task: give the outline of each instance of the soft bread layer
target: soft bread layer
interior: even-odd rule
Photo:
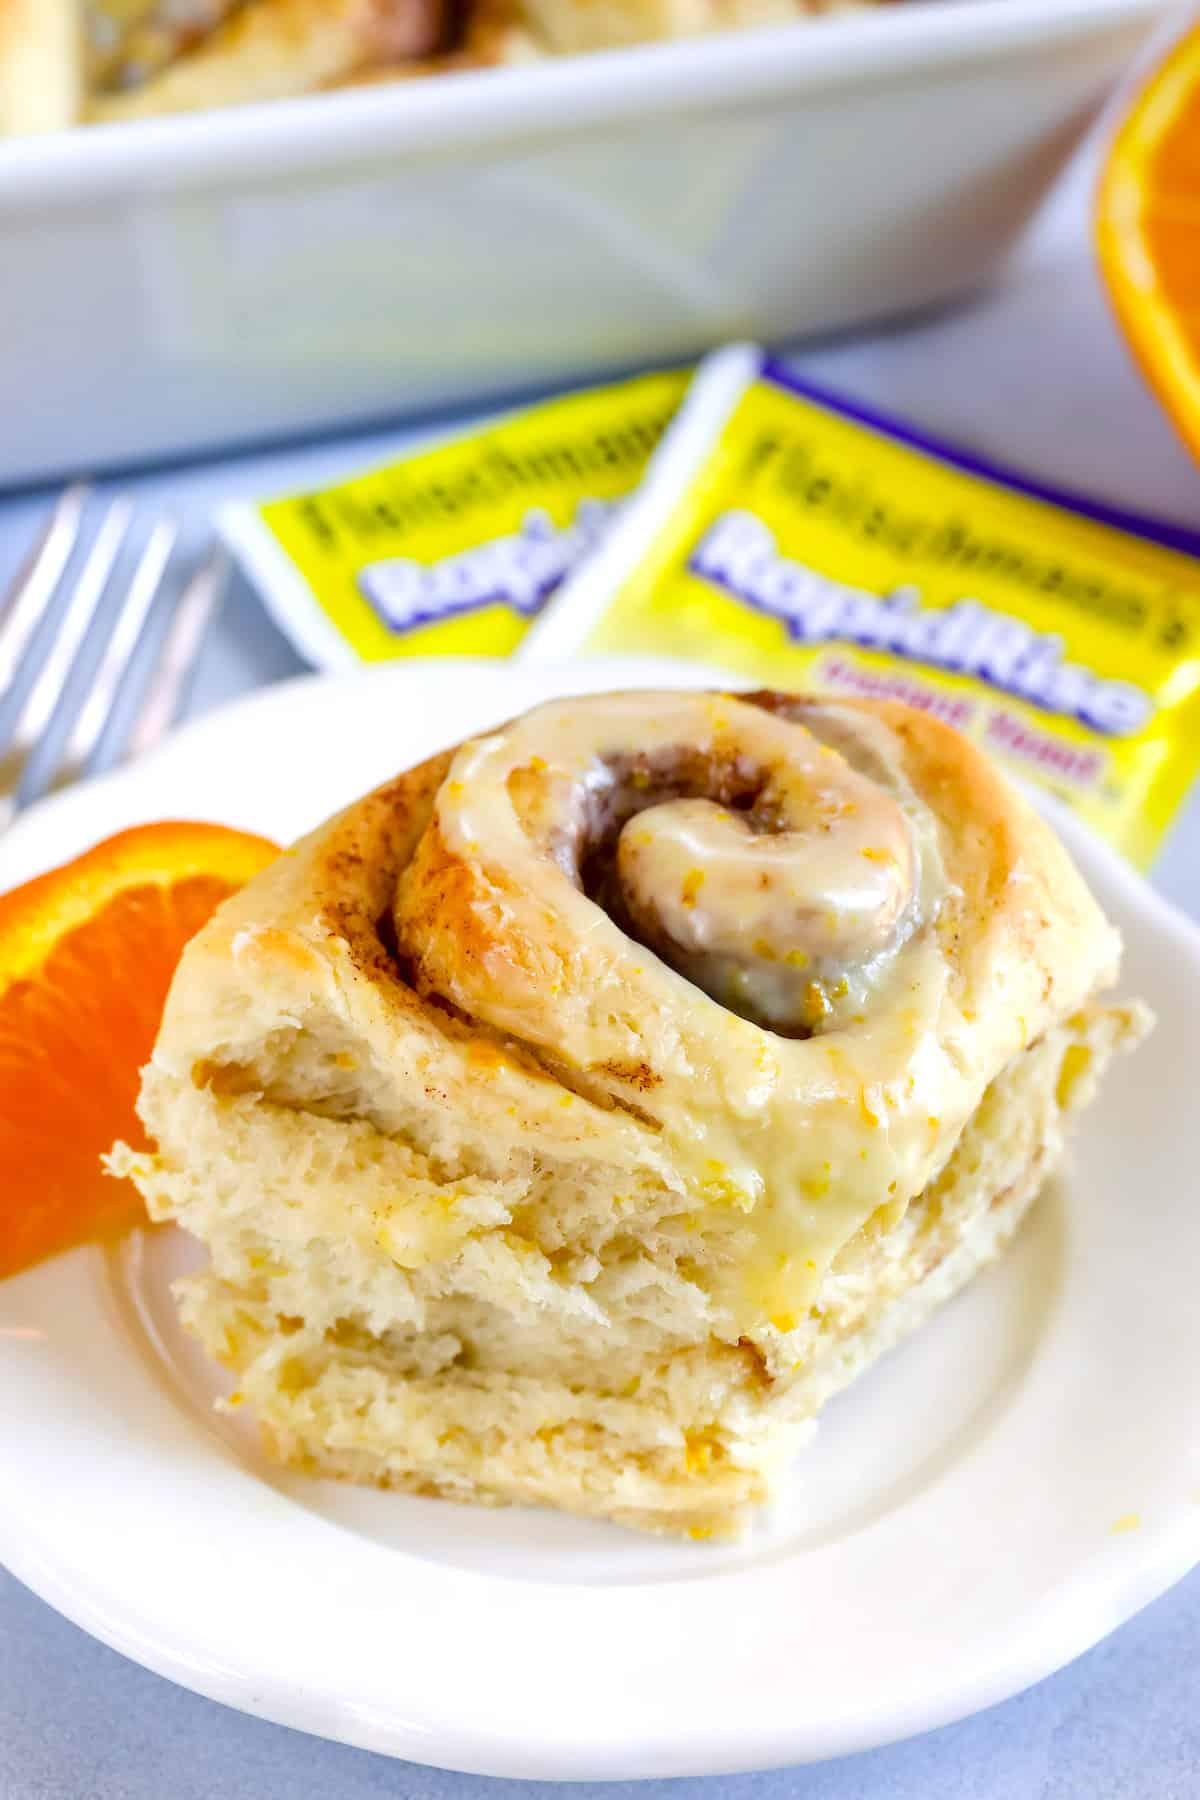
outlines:
[[[229,1092],[150,1069],[142,1109],[162,1148],[157,1156],[118,1155],[157,1218],[175,1218],[210,1246],[212,1270],[181,1285],[183,1317],[212,1353],[233,1370],[278,1459],[319,1473],[481,1503],[538,1502],[664,1532],[723,1537],[743,1530],[828,1398],[917,1326],[1007,1243],[1061,1152],[1064,1119],[1088,1099],[1113,1049],[1141,1035],[1140,1009],[1090,1006],[1016,1056],[991,1084],[944,1167],[897,1224],[880,1218],[842,1251],[805,1319],[781,1319],[749,1341],[724,1341],[699,1273],[717,1257],[737,1254],[737,1222],[692,1212],[688,1198],[642,1170],[567,1156],[559,1168],[532,1157],[489,1168],[481,1147],[477,1170],[447,1183],[441,1146],[416,1146],[362,1118],[337,1117],[338,1044],[309,1043],[307,1080],[292,1060],[284,1088]]]

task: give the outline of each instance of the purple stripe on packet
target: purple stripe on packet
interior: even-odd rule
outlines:
[[[787,391],[881,433],[964,472],[1200,560],[1200,532],[1166,521],[1112,507],[1089,497],[1034,480],[1014,470],[919,431],[909,425],[799,377],[776,357],[766,356],[760,370],[762,378]]]

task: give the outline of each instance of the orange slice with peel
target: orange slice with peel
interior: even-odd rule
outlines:
[[[1189,446],[1200,457],[1200,28],[1187,31],[1141,89],[1109,149],[1097,196],[1095,234],[1101,268],[1119,319],[1139,363]]]
[[[268,840],[215,825],[171,822],[129,829],[0,898],[0,1277],[87,1238],[114,1234],[144,1216],[133,1185],[104,1174],[100,1159],[118,1137],[140,1146],[147,1142],[134,1111],[141,1069],[152,1049],[170,981],[183,947],[222,901],[279,853]]]

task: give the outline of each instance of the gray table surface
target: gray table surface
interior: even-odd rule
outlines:
[[[1200,517],[1200,477],[1146,394],[1111,326],[1083,246],[1084,170],[1066,184],[1004,286],[984,300],[891,332],[799,353],[796,365],[834,386],[1045,478],[1122,504],[1195,524]],[[0,1800],[360,1800],[384,1795],[416,1800],[506,1800],[533,1786],[433,1771],[317,1740],[241,1715],[179,1689],[86,1637],[0,1570]],[[637,1794],[695,1800],[1006,1800],[1200,1800],[1200,1577],[1198,1572],[1063,1672],[1001,1707],[917,1740],[823,1766],[717,1780],[640,1784]],[[407,435],[399,429],[126,479],[147,518],[169,507],[198,544],[218,498],[285,490],[387,456]],[[191,715],[304,668],[238,579],[208,643],[186,706]],[[1200,799],[1194,798],[1159,860],[1154,880],[1176,903],[1200,917]],[[0,498],[0,583],[16,565],[47,502],[44,493]],[[613,1796],[634,1784],[580,1784],[570,1792]]]

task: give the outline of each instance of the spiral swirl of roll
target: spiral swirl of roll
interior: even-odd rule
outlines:
[[[738,1303],[779,1315],[802,1306],[820,1268],[878,1209],[901,1209],[941,1122],[930,1101],[915,1119],[909,1051],[913,1031],[933,1020],[945,988],[935,931],[945,885],[932,818],[902,775],[879,721],[785,697],[662,692],[596,696],[549,704],[457,751],[438,788],[429,820],[397,885],[392,922],[420,992],[534,1056],[585,1103],[627,1111],[659,1135],[664,1168],[686,1167],[703,1203],[730,1207],[744,1219]]]

